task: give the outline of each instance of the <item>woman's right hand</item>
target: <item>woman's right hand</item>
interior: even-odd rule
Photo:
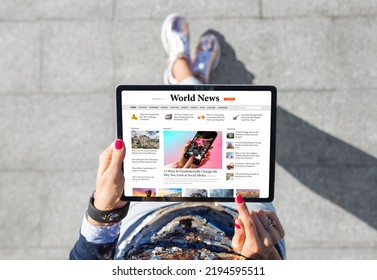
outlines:
[[[257,259],[281,259],[279,254],[274,246],[278,241],[284,237],[285,233],[283,228],[277,216],[273,211],[265,210],[249,211],[245,203],[239,194],[236,198],[236,206],[240,216],[235,221],[235,233],[231,243],[234,251],[248,258]]]

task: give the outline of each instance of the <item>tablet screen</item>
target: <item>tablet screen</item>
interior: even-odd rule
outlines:
[[[118,137],[123,138],[126,148],[126,155],[123,168],[126,180],[124,195],[128,200],[135,201],[145,200],[154,201],[234,201],[234,197],[239,194],[247,201],[272,201],[274,189],[276,92],[274,87],[228,86],[118,86],[117,93]]]

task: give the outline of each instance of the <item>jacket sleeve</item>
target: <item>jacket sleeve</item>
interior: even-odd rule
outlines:
[[[69,257],[70,260],[104,260],[113,259],[115,254],[116,248],[117,243],[119,238],[121,223],[116,224],[108,226],[96,226],[89,223],[87,218],[87,213],[85,213],[82,223],[80,234],[79,238],[74,247],[71,251]]]
[[[88,242],[80,232],[80,236],[74,247],[71,251],[69,257],[70,260],[106,260],[113,259],[115,252],[116,246],[118,239],[117,239],[110,243],[106,243],[98,244],[92,242]]]

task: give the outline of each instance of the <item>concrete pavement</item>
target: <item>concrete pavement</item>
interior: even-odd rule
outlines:
[[[66,259],[77,237],[89,192],[94,189],[98,154],[115,138],[114,88],[118,84],[161,84],[165,60],[160,42],[160,27],[164,18],[173,11],[186,16],[190,23],[192,49],[202,33],[208,31],[217,33],[222,43],[222,59],[212,78],[214,83],[239,83],[272,84],[278,88],[278,145],[275,206],[286,229],[286,241],[289,259],[377,259],[377,131],[377,67],[377,4],[374,0],[357,1],[323,0],[319,1],[287,0],[196,1],[188,6],[187,1],[60,0],[49,2],[38,0],[1,0],[0,8],[0,221],[3,226],[0,232],[0,259]]]

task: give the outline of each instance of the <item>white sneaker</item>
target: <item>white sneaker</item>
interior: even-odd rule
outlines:
[[[191,61],[189,47],[189,27],[187,22],[185,18],[181,16],[174,14],[170,14],[164,21],[162,25],[161,32],[161,38],[163,47],[168,58],[168,66],[164,73],[164,84],[177,84],[177,80],[174,78],[172,70],[175,62],[178,58],[186,58],[191,67]]]
[[[210,79],[210,75],[212,71],[216,68],[220,60],[221,54],[220,42],[216,36],[212,34],[208,34],[202,36],[198,45],[195,51],[195,58],[193,66],[193,72],[196,77],[201,80],[204,84],[208,84]]]

